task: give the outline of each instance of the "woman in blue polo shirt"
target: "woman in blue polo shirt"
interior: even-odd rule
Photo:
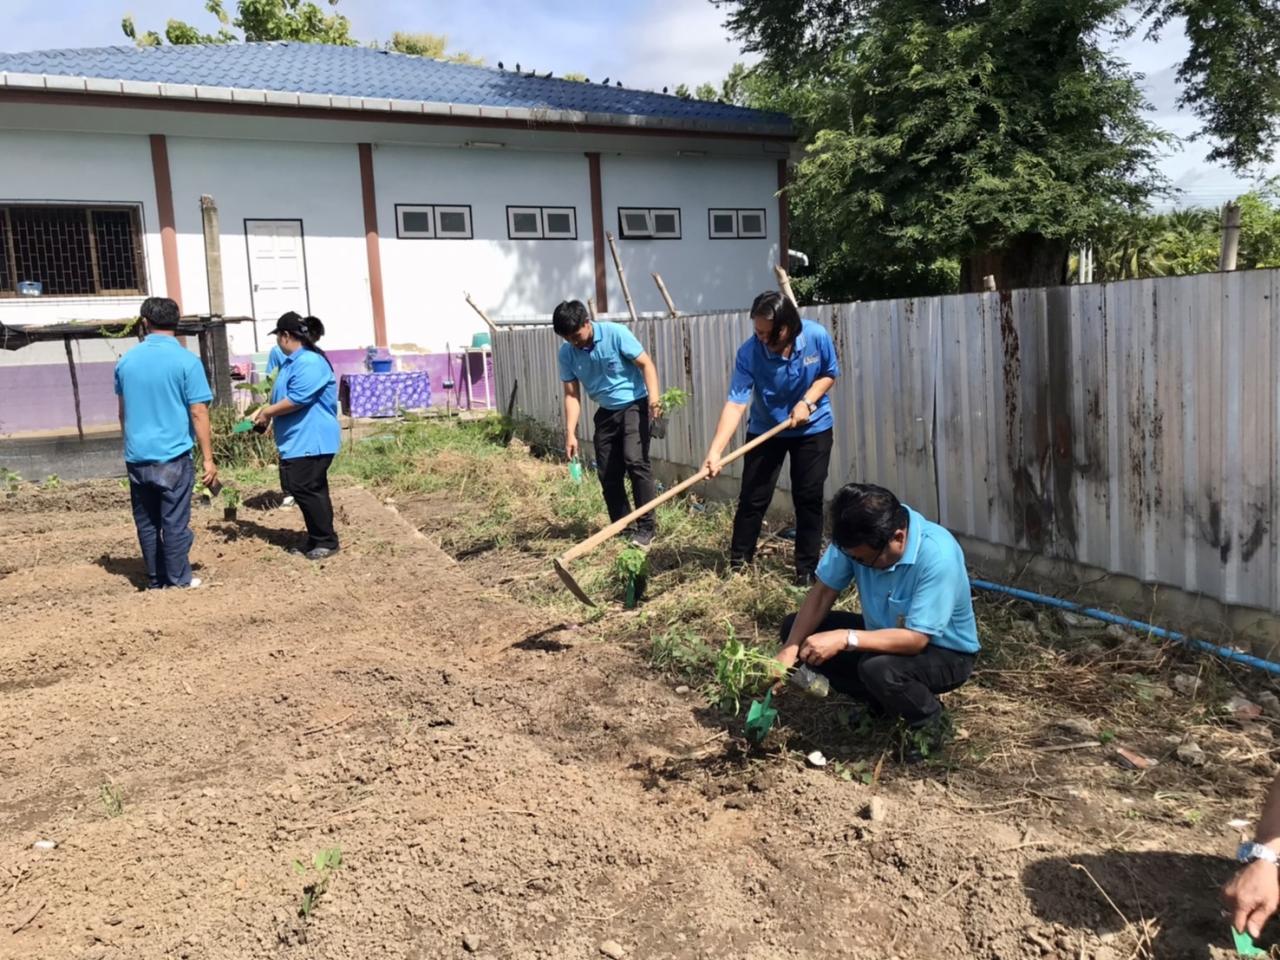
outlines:
[[[258,410],[254,421],[263,424],[274,421],[274,435],[279,449],[281,486],[285,493],[293,497],[303,514],[308,534],[306,549],[299,552],[313,560],[323,559],[338,551],[339,542],[333,527],[333,511],[328,488],[327,471],[340,445],[340,428],[337,418],[337,385],[330,362],[321,349],[316,346],[304,321],[286,314],[272,331],[285,357],[274,385],[271,402]]]
[[[794,425],[746,455],[730,550],[730,564],[741,566],[752,561],[765,513],[771,500],[784,458],[790,457],[792,496],[796,519],[795,565],[797,582],[805,584],[811,580],[818,562],[822,538],[823,493],[832,447],[832,412],[827,393],[840,372],[830,334],[816,322],[801,319],[797,306],[778,292],[770,291],[757,296],[750,310],[755,333],[739,348],[727,399],[704,464],[714,478],[721,470],[720,458],[750,404],[747,442],[789,418]]]

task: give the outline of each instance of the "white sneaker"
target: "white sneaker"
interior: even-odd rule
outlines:
[[[189,589],[195,589],[201,587],[203,583],[202,579],[198,577],[193,576],[190,582],[186,588]]]
[[[295,505],[295,498],[292,496],[286,496],[281,503],[281,508],[286,508],[291,507]]]

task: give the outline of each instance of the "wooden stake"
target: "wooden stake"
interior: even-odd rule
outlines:
[[[984,290],[988,292],[993,292],[997,290],[996,280],[994,275],[988,274],[983,277],[983,282]]]
[[[1229,202],[1223,209],[1219,271],[1234,271],[1237,267],[1237,260],[1241,222],[1241,208],[1234,202]]]
[[[651,274],[667,307],[670,318],[677,318],[679,314],[667,289],[660,275],[656,272]]]
[[[485,311],[480,308],[473,300],[470,294],[466,292],[465,300],[487,325],[491,333],[496,335],[498,331],[496,326],[493,321],[489,318]]]
[[[625,276],[614,236],[611,232],[606,232],[606,236],[628,309],[632,322],[636,322],[638,318]]]
[[[200,199],[210,315],[220,319],[225,315],[225,304],[223,274],[221,259],[219,217],[214,197],[203,194]],[[214,406],[229,406],[233,403],[230,372],[229,349],[225,324],[210,329],[203,343],[208,356],[203,358],[211,370],[211,384],[214,394]],[[255,347],[257,346],[257,323],[254,327]]]
[[[75,362],[70,337],[64,337],[64,343],[69,369],[72,387],[78,434],[79,438],[83,443],[84,436],[81,407],[81,399]]]
[[[587,301],[587,305],[589,313],[589,318],[594,322],[596,315],[595,303],[594,298],[589,297]]]
[[[780,265],[775,265],[774,270],[781,292],[798,308],[798,302],[793,292],[787,271]]]

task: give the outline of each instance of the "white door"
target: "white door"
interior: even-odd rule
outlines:
[[[275,341],[268,335],[280,315],[291,310],[305,316],[310,312],[307,286],[302,220],[246,220],[246,232],[254,323],[255,349],[260,352],[268,352]]]

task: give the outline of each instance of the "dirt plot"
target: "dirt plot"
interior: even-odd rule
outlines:
[[[1121,770],[1109,742],[1089,749],[1039,750],[1090,738],[1054,725],[1085,702],[1086,668],[1009,687],[979,681],[953,701],[964,739],[948,764],[912,770],[877,752],[865,757],[831,710],[783,709],[790,731],[780,744],[754,749],[701,697],[651,669],[638,645],[529,595],[555,591],[554,576],[526,553],[479,549],[457,563],[431,539],[449,524],[449,494],[429,494],[391,508],[361,487],[335,494],[344,551],[318,567],[279,549],[302,535],[297,511],[241,509],[238,524],[198,514],[194,559],[205,588],[143,593],[125,492],[113,483],[22,491],[0,505],[0,956],[18,958],[584,958],[1051,957],[1055,958],[1229,957],[1215,893],[1239,834],[1227,820],[1254,817],[1271,764],[1270,720],[1201,730],[1207,766],[1182,766],[1151,726],[1133,729],[1133,747],[1163,760],[1148,772]],[[343,858],[308,918],[298,916],[306,885],[292,863],[335,847]],[[802,757],[817,744],[833,762],[815,770]],[[1079,704],[1047,701],[1076,688]]]

